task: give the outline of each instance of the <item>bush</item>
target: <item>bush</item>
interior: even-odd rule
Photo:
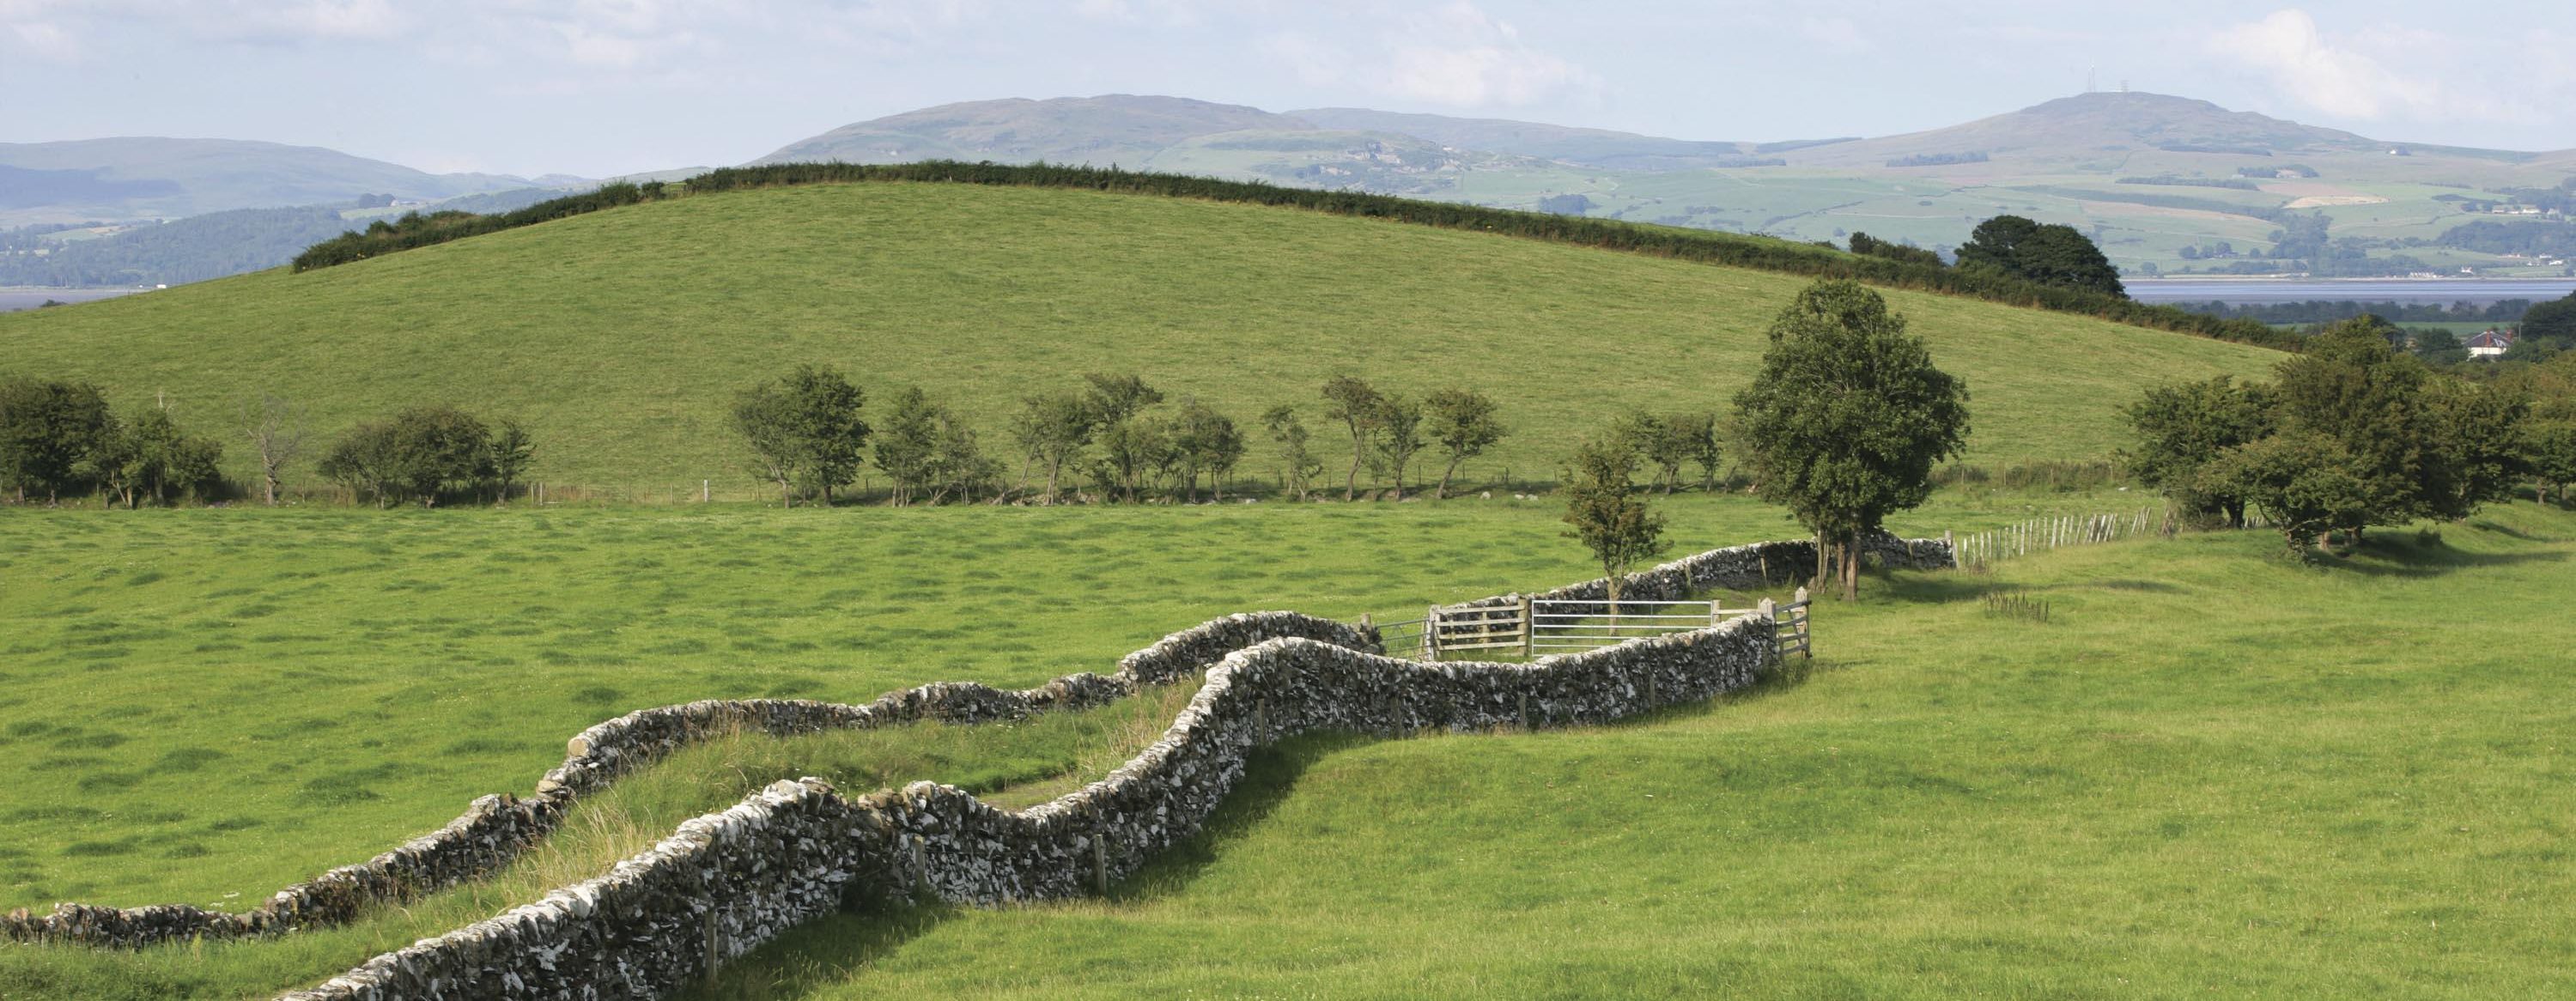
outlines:
[[[375,499],[379,506],[417,500],[425,507],[434,506],[444,491],[479,488],[493,470],[493,438],[483,422],[453,407],[412,407],[383,422],[362,423],[332,446],[317,467],[322,476]]]

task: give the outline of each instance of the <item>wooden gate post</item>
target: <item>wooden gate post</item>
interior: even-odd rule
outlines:
[[[1438,642],[1439,610],[1438,606],[1431,606],[1426,609],[1426,615],[1423,625],[1422,644],[1424,659],[1430,661],[1438,661]]]
[[[1800,588],[1795,595],[1796,608],[1793,613],[1794,628],[1799,638],[1802,655],[1812,660],[1812,640],[1809,632],[1808,621],[1811,610],[1811,604],[1808,591],[1804,588]]]
[[[1535,631],[1534,608],[1534,599],[1525,595],[1520,598],[1520,609],[1522,632],[1522,653],[1525,660],[1534,658],[1534,635]]]

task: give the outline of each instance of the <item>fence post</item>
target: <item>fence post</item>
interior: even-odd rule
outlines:
[[[1426,610],[1426,616],[1423,624],[1422,645],[1425,660],[1437,662],[1438,658],[1438,634],[1439,610],[1438,606],[1429,606]]]
[[[702,504],[711,502],[711,480],[706,479],[702,479],[701,500]]]
[[[1812,659],[1812,641],[1808,624],[1811,606],[1810,596],[1805,588],[1800,588],[1795,595],[1795,602],[1799,607],[1793,611],[1794,628],[1800,639],[1801,652],[1807,659]]]
[[[1523,645],[1522,654],[1525,660],[1533,658],[1535,625],[1534,614],[1534,598],[1523,594],[1520,600],[1520,608]]]

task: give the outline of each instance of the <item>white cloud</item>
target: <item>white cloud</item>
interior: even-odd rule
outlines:
[[[1300,82],[1312,87],[1353,88],[1414,101],[1462,108],[1527,105],[1599,89],[1599,79],[1579,65],[1526,43],[1514,25],[1491,17],[1468,0],[1455,0],[1434,10],[1406,15],[1373,11],[1379,22],[1374,32],[1362,32],[1358,45],[1329,42],[1302,31],[1279,31],[1262,39],[1261,52],[1293,72]]]
[[[2220,31],[2211,41],[2212,51],[2271,77],[2274,83],[2295,100],[2327,115],[2356,120],[2381,120],[2392,117],[2423,117],[2444,109],[2443,89],[2432,79],[2402,73],[2353,48],[2338,45],[2324,35],[2315,19],[2302,9],[2279,10],[2260,21],[2236,25]]]
[[[1850,55],[1870,50],[1874,46],[1850,17],[1836,16],[1828,18],[1808,17],[1802,19],[1799,29],[1801,34],[1833,54]]]

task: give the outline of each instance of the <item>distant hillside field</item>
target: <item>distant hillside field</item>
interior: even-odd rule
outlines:
[[[538,435],[538,476],[560,483],[651,489],[708,479],[740,491],[754,485],[724,414],[735,390],[804,362],[839,365],[879,400],[914,382],[974,419],[995,451],[1008,451],[1001,423],[1020,395],[1075,384],[1084,371],[1137,371],[1174,398],[1193,393],[1250,427],[1268,406],[1299,404],[1329,463],[1338,430],[1321,417],[1317,386],[1334,374],[1355,373],[1412,396],[1458,384],[1497,395],[1515,435],[1464,475],[1544,480],[1569,445],[1624,407],[1722,409],[1758,363],[1766,327],[1803,279],[1493,236],[1262,207],[1088,192],[953,185],[870,184],[803,187],[699,196],[622,208],[302,274],[268,271],[126,299],[0,317],[0,372],[97,380],[129,410],[163,395],[191,427],[220,432],[244,402],[272,393],[305,405],[322,436],[409,404],[441,402],[526,421]],[[1974,463],[2103,457],[2124,438],[2115,406],[2160,380],[2267,372],[2276,352],[1964,299],[1894,292],[1889,297],[1972,390]],[[1243,471],[1269,477],[1268,445],[1258,442]],[[227,466],[247,477],[251,457],[235,442]]]

